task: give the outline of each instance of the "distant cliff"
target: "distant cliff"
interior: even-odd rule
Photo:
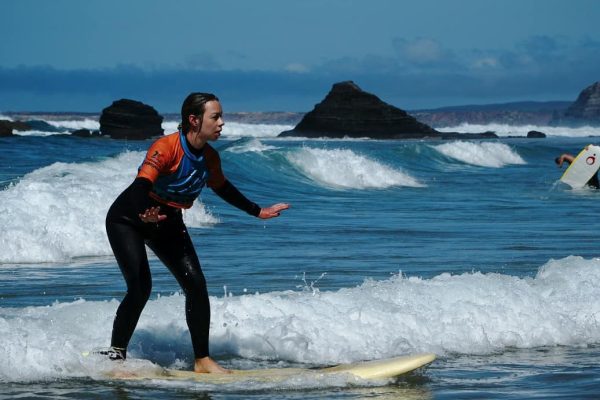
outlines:
[[[426,110],[419,110],[411,111],[411,115],[415,116],[420,121],[436,128],[451,126],[457,126],[464,123],[473,124],[490,124],[495,123],[513,125],[579,126],[584,125],[600,126],[600,82],[596,82],[582,90],[575,101],[527,102],[517,102],[501,104],[457,106]]]
[[[520,102],[484,105],[471,105],[451,107],[446,107],[435,109],[410,111],[411,114],[420,121],[436,128],[452,126],[457,126],[463,124],[479,124],[483,125],[497,123],[497,124],[518,125],[549,125],[553,121],[560,117],[571,103],[567,101],[555,101],[551,102]]]
[[[595,125],[600,125],[600,82],[596,82],[584,89],[579,95],[575,102],[570,105],[562,117],[557,119],[556,123],[574,125],[588,124]]]

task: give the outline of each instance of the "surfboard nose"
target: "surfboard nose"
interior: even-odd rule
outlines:
[[[325,369],[328,372],[347,372],[364,379],[379,379],[395,377],[411,371],[426,365],[434,361],[437,355],[431,353],[422,353],[420,354],[402,356],[386,359],[361,362],[350,364],[345,364]]]

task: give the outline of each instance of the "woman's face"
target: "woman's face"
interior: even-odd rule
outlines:
[[[197,133],[197,138],[203,142],[214,141],[220,137],[223,125],[224,125],[222,108],[221,107],[220,102],[213,100],[205,103],[205,110],[202,118],[194,116],[190,116],[195,120],[191,121],[194,129]]]

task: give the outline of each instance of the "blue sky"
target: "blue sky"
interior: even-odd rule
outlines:
[[[199,0],[8,0],[0,3],[3,21],[0,25],[0,111],[80,111],[97,112],[119,98],[130,98],[150,104],[160,112],[177,112],[185,95],[193,91],[211,91],[219,96],[226,111],[308,111],[321,101],[336,81],[352,80],[363,89],[400,108],[410,110],[456,105],[526,101],[575,100],[581,90],[600,79],[600,1],[592,0],[242,0],[203,1]]]

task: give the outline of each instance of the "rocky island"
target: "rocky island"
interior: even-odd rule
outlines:
[[[472,134],[462,134],[454,132],[440,132],[418,120],[401,109],[386,103],[373,94],[364,91],[352,81],[343,81],[335,84],[322,102],[316,105],[313,110],[304,115],[301,121],[291,130],[282,132],[279,137],[302,137],[315,138],[319,137],[336,138],[342,138],[346,137],[357,138],[388,139],[420,139],[424,138],[439,139],[472,138],[498,138],[493,132],[488,132]]]
[[[128,99],[121,99],[114,102],[103,110],[99,120],[101,134],[109,136],[114,139],[126,139],[141,140],[159,136],[163,134],[162,124],[163,118],[154,108],[141,102]]]

